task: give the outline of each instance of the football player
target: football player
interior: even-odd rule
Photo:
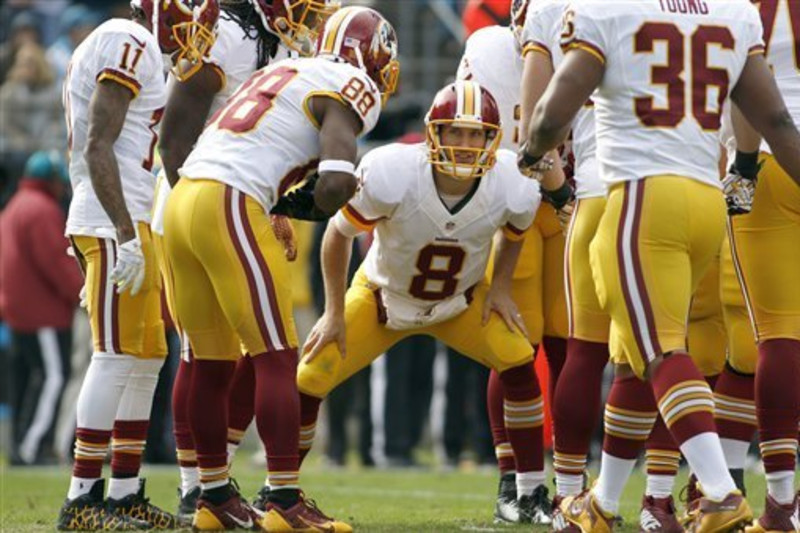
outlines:
[[[566,310],[563,281],[563,258],[564,236],[552,205],[542,205],[537,212],[537,216],[527,232],[513,276],[511,288],[512,296],[521,313],[534,349],[543,342],[551,374],[550,395],[553,391],[564,359],[563,346],[566,329]],[[495,97],[500,114],[503,132],[500,147],[516,151],[518,145],[520,110],[520,81],[522,73],[522,62],[518,37],[528,4],[528,0],[518,0],[512,4],[512,26],[490,26],[482,28],[469,37],[456,75],[457,79],[475,80]],[[500,479],[494,515],[497,522],[524,522],[549,523],[549,517],[534,510],[546,508],[547,490],[543,485],[538,493],[519,498],[524,507],[520,516],[515,473],[515,460],[503,422],[503,398],[502,387],[496,372],[491,372],[487,391],[487,404],[500,475]],[[556,167],[551,173],[554,180],[563,179],[561,169]]]
[[[562,45],[569,51],[535,109],[528,143],[521,157],[522,166],[532,166],[565,135],[575,114],[594,92],[598,161],[609,190],[606,207],[590,247],[590,260],[599,301],[611,317],[610,349],[619,377],[611,392],[612,397],[629,383],[639,388],[638,378],[648,381],[656,400],[649,408],[652,418],[637,417],[629,422],[636,431],[648,432],[659,411],[702,486],[704,496],[689,517],[689,531],[721,531],[750,521],[753,514],[728,472],[713,421],[713,399],[709,387],[685,350],[686,323],[692,292],[721,246],[725,222],[725,202],[718,177],[719,147],[717,137],[724,105],[729,95],[751,123],[764,134],[784,167],[800,180],[800,138],[764,59],[759,13],[749,4],[714,1],[675,3],[653,2],[589,1],[573,5],[563,18]],[[613,509],[632,466],[612,479],[602,467],[599,481],[590,492],[563,500],[560,511],[583,531],[611,531],[614,522]],[[684,71],[691,73],[692,84],[684,83]],[[665,64],[656,52],[664,49]]]
[[[326,292],[325,311],[305,343],[297,380],[301,394],[302,453],[307,453],[312,444],[320,404],[329,392],[404,337],[419,334],[434,336],[455,350],[498,371],[503,386],[505,424],[516,461],[517,485],[521,499],[541,490],[545,480],[542,448],[543,402],[532,363],[533,349],[526,337],[525,323],[510,294],[512,275],[525,232],[532,223],[540,199],[536,182],[521,175],[515,166],[513,152],[498,149],[502,135],[498,108],[492,94],[475,82],[459,80],[438,92],[426,117],[427,142],[410,145],[392,144],[367,153],[358,170],[361,186],[357,194],[329,224],[322,244],[322,261]],[[345,295],[346,271],[353,237],[373,229],[375,237],[358,274]],[[491,283],[483,282],[495,232],[502,229]],[[549,508],[535,509],[535,514],[549,515]]]
[[[152,224],[153,240],[165,284],[171,284],[171,279],[163,250],[163,212],[170,191],[179,178],[178,171],[197,140],[209,115],[220,109],[237,88],[256,70],[270,63],[287,58],[294,52],[312,53],[317,31],[339,4],[324,0],[303,0],[291,3],[287,0],[221,0],[217,38],[208,56],[204,58],[196,74],[186,81],[172,80],[161,128],[159,148],[164,168],[159,176]],[[197,461],[188,416],[189,390],[191,382],[191,349],[185,341],[173,388],[173,424],[181,481],[178,519],[190,524],[200,491]],[[239,360],[250,379],[235,379],[232,388],[229,439],[232,456],[253,416],[253,388],[242,383],[252,383],[252,368],[247,357]],[[172,311],[175,305],[169,296],[168,305]]]
[[[74,467],[69,491],[57,523],[62,530],[153,528],[175,528],[175,518],[149,503],[144,496],[144,483],[138,477],[148,427],[153,394],[166,351],[160,304],[161,285],[149,225],[155,179],[151,172],[156,133],[166,99],[162,54],[171,54],[175,76],[189,79],[213,43],[219,10],[216,0],[132,0],[132,20],[114,19],[98,27],[74,52],[62,93],[69,132],[70,170],[73,192],[66,229],[86,275],[87,299],[95,351],[79,395]],[[110,440],[112,449],[111,476],[107,506],[103,502],[102,466]]]
[[[797,171],[781,156],[785,147],[778,146],[747,111],[745,103],[736,101],[741,114],[734,109],[732,114],[737,143],[733,166],[734,183],[754,188],[754,194],[744,206],[733,204],[734,215],[730,221],[730,246],[744,292],[758,347],[758,359],[755,382],[755,403],[758,422],[759,443],[767,480],[767,495],[764,513],[747,532],[798,531],[798,499],[794,490],[800,405],[796,391],[800,376],[800,287],[797,283],[797,273],[800,269],[800,191]],[[764,30],[766,57],[788,108],[780,123],[788,130],[800,123],[800,6],[797,2],[773,0],[758,3]],[[761,142],[747,121],[763,134],[766,142]]]
[[[348,525],[333,521],[300,494],[298,458],[300,423],[296,378],[297,337],[292,316],[288,261],[265,215],[271,211],[300,218],[323,219],[343,205],[356,190],[355,168],[356,140],[375,126],[384,100],[395,90],[399,70],[395,29],[377,12],[367,8],[353,7],[336,12],[327,22],[320,38],[316,57],[284,60],[253,73],[211,120],[179,172],[180,177],[167,202],[164,215],[165,247],[174,282],[172,296],[178,320],[193,349],[189,418],[196,449],[202,490],[193,522],[195,530],[212,530],[250,527],[257,521],[266,531],[351,531]],[[226,446],[227,428],[227,392],[234,370],[229,361],[240,358],[240,344],[253,357],[256,397],[255,412],[260,438],[266,444],[270,490],[263,518],[243,501],[229,478]],[[303,186],[287,193],[297,183]]]

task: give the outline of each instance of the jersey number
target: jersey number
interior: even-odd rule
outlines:
[[[164,108],[162,107],[153,112],[150,123],[148,127],[152,133],[152,135],[147,158],[143,161],[142,165],[145,170],[150,171],[152,170],[154,163],[154,152],[159,137],[156,130],[163,116]]]
[[[687,67],[685,59],[685,37],[677,26],[671,23],[650,22],[643,24],[634,37],[634,53],[653,53],[657,42],[666,43],[667,63],[651,66],[651,83],[666,87],[667,107],[657,107],[652,96],[634,98],[636,115],[646,127],[676,127],[686,116],[686,100],[691,99],[691,112],[695,119],[704,130],[718,130],[720,126],[722,107],[729,90],[729,75],[727,69],[708,66],[708,50],[712,45],[725,50],[734,50],[735,39],[727,27],[700,25],[690,37],[689,83],[684,82],[683,74]],[[708,104],[708,94],[711,87],[716,88],[716,103],[710,110]]]
[[[365,82],[358,78],[352,77],[348,82],[341,90],[341,95],[346,99],[350,101],[357,110],[361,117],[366,117],[371,108],[376,104],[376,100],[372,93],[367,88]]]
[[[257,73],[246,82],[235,94],[226,106],[219,111],[218,115],[212,118],[212,122],[216,122],[218,128],[239,134],[245,133],[253,130],[273,106],[273,100],[294,78],[298,74],[297,70],[289,67],[283,66]]]
[[[123,54],[119,66],[120,69],[126,71],[132,75],[135,75],[135,70],[140,60],[143,53],[143,48],[137,48],[134,50],[132,60],[130,56],[131,56],[132,45],[127,42],[123,44]]]
[[[431,244],[423,247],[418,256],[416,267],[419,273],[412,278],[409,293],[416,298],[424,300],[440,300],[450,297],[456,292],[458,281],[456,277],[462,269],[466,254],[461,247],[435,245]],[[428,288],[430,283],[435,283],[438,288]]]
[[[763,27],[763,38],[765,45],[765,53],[768,51],[775,25],[779,8],[783,0],[761,0],[754,3],[758,4]],[[791,29],[792,41],[794,45],[794,56],[796,69],[800,70],[800,3],[795,0],[787,0],[785,2]]]

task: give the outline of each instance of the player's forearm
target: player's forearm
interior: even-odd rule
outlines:
[[[113,146],[103,142],[94,142],[90,141],[85,152],[85,155],[94,192],[104,210],[109,217],[116,230],[119,241],[124,242],[135,237],[135,232],[132,219],[125,203],[119,172],[119,167],[113,150]]]
[[[748,153],[756,152],[759,150],[762,138],[760,134],[753,128],[736,105],[731,106],[731,118],[736,144],[737,151]]]
[[[512,241],[503,236],[495,241],[497,245],[496,248],[494,269],[491,284],[493,289],[497,289],[505,291],[510,291],[513,275],[524,240]]]
[[[355,175],[341,172],[323,172],[316,184],[314,191],[314,203],[320,210],[330,215],[334,214],[345,205],[355,193],[357,184]]]
[[[546,102],[540,102],[534,111],[530,126],[528,140],[528,153],[535,155],[543,155],[552,150],[556,149],[567,137],[571,126],[571,122],[562,120],[550,113]]]
[[[348,270],[352,247],[352,238],[345,236],[335,228],[335,221],[330,221],[323,238],[321,253],[321,258],[325,295],[325,313],[335,315],[343,316]]]
[[[548,58],[539,52],[533,51],[526,54],[524,61],[523,72],[520,89],[520,117],[519,130],[523,136],[519,142],[524,142],[529,128],[534,109],[545,90],[552,76],[553,71],[552,64]]]

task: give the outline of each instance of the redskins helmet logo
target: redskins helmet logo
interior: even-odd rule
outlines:
[[[378,42],[382,50],[389,54],[391,58],[395,58],[397,55],[397,40],[394,35],[394,29],[384,20],[380,22],[380,26],[377,32]]]

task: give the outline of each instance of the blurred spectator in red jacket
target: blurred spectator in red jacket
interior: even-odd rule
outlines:
[[[467,37],[477,30],[486,26],[497,25],[508,25],[510,21],[511,0],[468,0],[462,15],[462,19]]]
[[[11,391],[13,437],[12,464],[30,464],[47,462],[55,457],[52,448],[53,428],[64,385],[70,373],[71,331],[73,314],[78,304],[83,278],[76,262],[67,255],[68,240],[64,237],[65,217],[59,202],[67,187],[65,161],[59,154],[54,152],[35,152],[28,161],[19,188],[0,215],[0,312],[11,331],[11,371],[8,377]]]

